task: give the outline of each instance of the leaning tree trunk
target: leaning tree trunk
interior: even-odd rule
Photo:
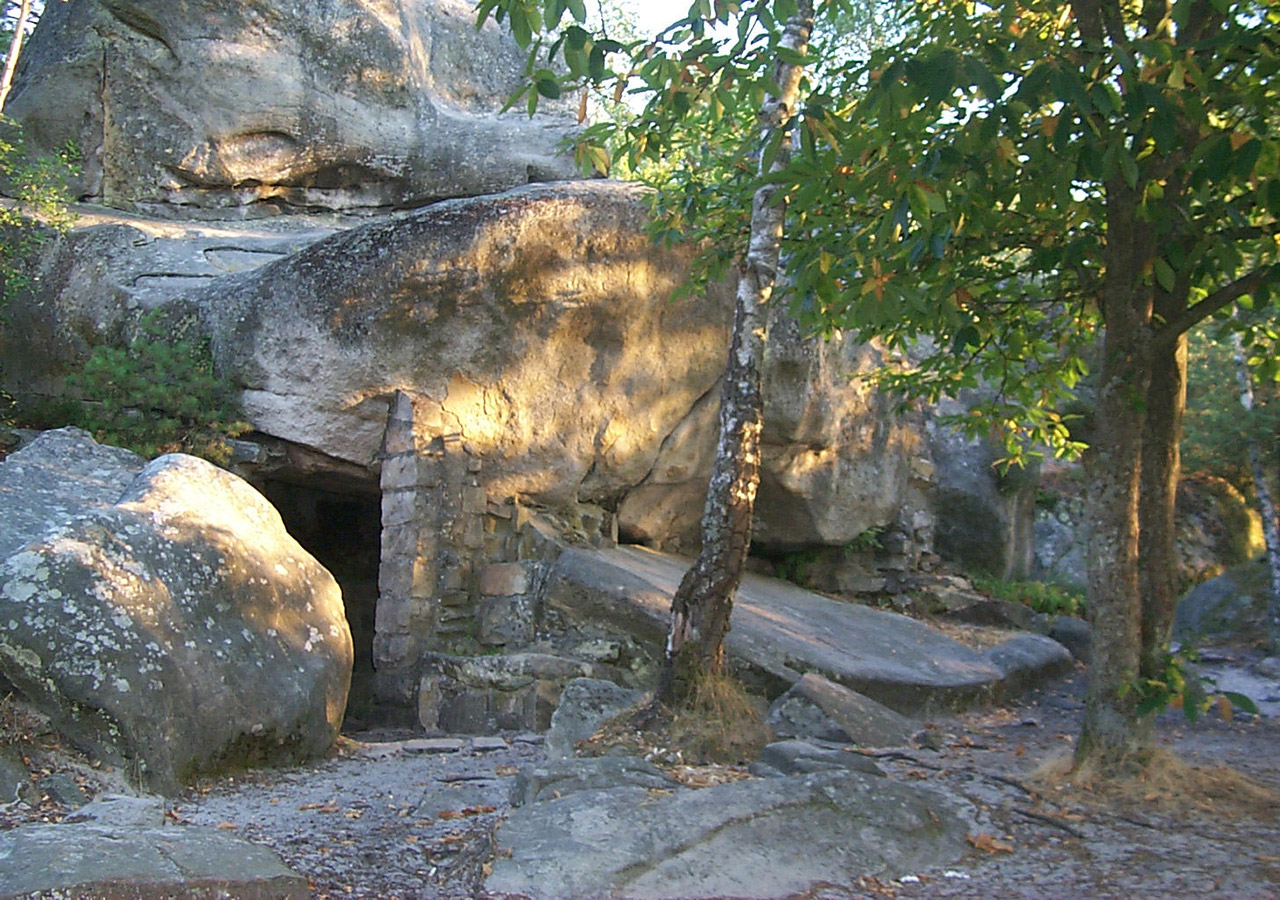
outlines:
[[[31,0],[20,0],[18,11],[15,18],[14,33],[5,60],[3,71],[0,75],[0,113],[2,113],[9,94],[25,34],[26,26],[31,14],[32,5]]]
[[[1247,441],[1249,457],[1255,492],[1262,521],[1270,579],[1270,593],[1268,605],[1268,636],[1271,654],[1280,655],[1280,522],[1277,518],[1277,512],[1269,487],[1261,452],[1254,434],[1250,430]],[[1240,334],[1233,333],[1235,363],[1241,403],[1248,415],[1252,414],[1254,397],[1252,377],[1248,367]]]
[[[722,387],[717,450],[702,519],[702,547],[697,559],[684,576],[673,600],[659,698],[667,703],[681,695],[689,673],[720,669],[734,596],[739,585],[750,544],[756,492],[759,481],[760,435],[762,423],[761,374],[766,322],[765,308],[776,283],[786,206],[775,198],[776,186],[763,184],[754,192],[747,254],[740,264],[730,352]],[[774,71],[779,97],[767,96],[761,110],[764,145],[777,140],[779,149],[768,168],[764,167],[767,154],[761,154],[761,174],[781,169],[789,159],[789,142],[780,131],[796,112],[803,66],[779,60]],[[800,0],[798,14],[787,22],[780,47],[802,54],[806,51],[813,24],[812,0]]]
[[[1094,439],[1086,460],[1088,476],[1088,541],[1089,615],[1094,637],[1084,719],[1076,751],[1077,762],[1092,761],[1107,769],[1146,749],[1137,711],[1138,697],[1133,688],[1140,669],[1142,616],[1138,559],[1140,477],[1143,454],[1143,410],[1150,385],[1151,331],[1151,296],[1142,279],[1143,266],[1150,255],[1148,230],[1133,216],[1141,196],[1123,184],[1109,183],[1105,282],[1100,293],[1105,330]]]

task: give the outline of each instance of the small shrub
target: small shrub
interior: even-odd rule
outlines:
[[[1255,716],[1260,712],[1251,698],[1236,692],[1218,690],[1216,683],[1212,678],[1199,674],[1191,666],[1198,658],[1194,650],[1189,648],[1180,653],[1165,653],[1164,671],[1154,678],[1142,678],[1121,687],[1120,694],[1136,693],[1139,699],[1137,710],[1140,715],[1170,709],[1181,710],[1188,721],[1193,723],[1212,708],[1216,708],[1223,719],[1229,721],[1237,708]]]
[[[139,335],[125,348],[105,346],[95,347],[82,372],[69,378],[68,385],[83,401],[74,421],[104,443],[126,447],[148,458],[167,452],[186,452],[223,465],[230,459],[230,439],[249,431],[249,426],[243,422],[232,390],[214,374],[212,356],[207,339],[167,339],[167,324],[154,313],[141,321]]]
[[[885,529],[880,526],[871,526],[858,534],[847,544],[842,549],[846,557],[864,552],[875,551],[882,549],[881,537]]]
[[[984,593],[1002,600],[1025,604],[1037,612],[1049,615],[1068,615],[1081,617],[1085,615],[1086,605],[1083,595],[1075,593],[1058,586],[1037,581],[1012,581],[986,576],[978,576],[973,579],[975,587]]]

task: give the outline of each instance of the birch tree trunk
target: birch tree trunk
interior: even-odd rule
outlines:
[[[690,674],[699,671],[719,671],[723,661],[723,642],[729,630],[732,606],[749,550],[759,473],[762,409],[760,380],[767,318],[765,309],[776,284],[786,205],[778,201],[773,185],[762,185],[754,192],[748,249],[738,268],[739,278],[729,356],[722,385],[717,450],[702,519],[702,546],[699,556],[685,574],[673,599],[659,699],[668,703],[682,695]],[[789,140],[780,132],[796,112],[803,66],[779,59],[774,70],[780,96],[766,96],[760,112],[763,147],[776,140],[778,149],[771,159],[762,151],[760,174],[781,169],[789,158]],[[813,0],[800,0],[798,14],[787,22],[780,46],[803,55],[807,48],[813,25]]]
[[[1280,523],[1267,479],[1262,457],[1257,441],[1250,432],[1248,439],[1248,452],[1255,491],[1262,520],[1271,587],[1267,610],[1269,649],[1273,655],[1280,655]],[[1233,336],[1237,380],[1240,388],[1240,401],[1247,414],[1252,413],[1254,402],[1252,377],[1248,367],[1240,334],[1236,332]]]
[[[0,113],[3,113],[16,68],[25,34],[26,26],[31,14],[32,0],[20,0],[15,22],[14,33],[5,60],[3,71],[0,75]]]

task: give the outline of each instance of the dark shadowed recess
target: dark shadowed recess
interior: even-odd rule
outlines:
[[[331,573],[340,586],[354,645],[354,665],[344,730],[358,730],[368,727],[378,717],[373,705],[373,668],[372,647],[378,591],[378,571],[380,555],[381,503],[376,475],[363,482],[348,477],[332,478],[323,473],[296,474],[279,471],[256,484],[279,512],[289,533]]]

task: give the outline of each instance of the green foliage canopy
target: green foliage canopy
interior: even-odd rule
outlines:
[[[1264,306],[1280,280],[1276,223],[1280,210],[1280,145],[1276,142],[1278,6],[1263,0],[1188,0],[1146,4],[969,3],[958,0],[919,0],[882,35],[899,39],[872,50],[867,60],[840,50],[838,23],[867,12],[844,0],[819,4],[819,34],[805,59],[810,72],[805,101],[773,144],[761,147],[751,119],[768,84],[782,21],[795,10],[793,0],[695,0],[687,16],[654,38],[625,45],[596,39],[580,26],[580,9],[565,0],[483,0],[479,13],[509,19],[518,40],[532,49],[527,102],[605,82],[648,99],[643,111],[629,123],[600,123],[585,130],[576,147],[579,160],[607,172],[611,147],[625,147],[631,165],[657,164],[659,236],[704,240],[704,275],[715,278],[741,251],[756,168],[747,161],[789,139],[798,149],[785,169],[770,176],[789,202],[785,252],[793,307],[816,330],[852,329],[910,354],[912,365],[883,377],[893,387],[930,400],[983,383],[997,393],[971,422],[973,430],[1000,426],[1015,457],[1035,442],[1069,453],[1081,448],[1060,412],[1085,371],[1100,323],[1099,293],[1109,277],[1133,277],[1152,292],[1183,298],[1157,311],[1158,341],[1168,341],[1234,302]],[[1107,272],[1108,206],[1118,190],[1133,193],[1136,223],[1159,248],[1135,273]],[[1255,359],[1274,359],[1263,333],[1253,330]],[[1089,30],[1100,7],[1108,32]]]

